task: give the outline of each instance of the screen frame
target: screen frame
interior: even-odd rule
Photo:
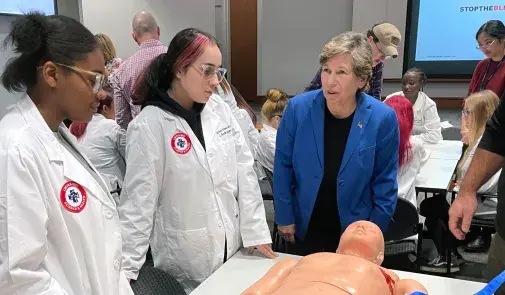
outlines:
[[[17,16],[21,16],[25,14],[23,13],[16,14],[8,13],[4,13],[0,12],[0,16],[12,16],[16,17]],[[57,0],[53,0],[54,11],[54,15],[58,15],[58,11]]]
[[[403,64],[403,74],[409,69],[414,67],[421,68],[430,78],[445,79],[468,79],[472,77],[474,69],[481,60],[474,60],[470,61],[466,60],[462,61],[415,61],[416,52],[417,36],[420,2],[423,0],[407,0],[407,6],[404,49]]]

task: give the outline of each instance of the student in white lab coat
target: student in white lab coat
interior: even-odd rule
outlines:
[[[260,135],[258,130],[256,128],[256,117],[252,109],[234,86],[229,84],[225,77],[216,88],[217,93],[230,108],[234,117],[237,121],[244,136],[247,144],[255,160],[254,169],[259,179],[262,179],[266,177],[265,173],[260,165],[257,161],[258,147],[258,143]]]
[[[284,91],[274,88],[268,90],[266,96],[266,100],[262,107],[261,112],[263,124],[263,127],[261,131],[258,147],[258,161],[263,167],[273,173],[273,166],[275,153],[277,129],[278,129],[283,113],[289,102],[289,96]]]
[[[134,103],[143,105],[141,113],[131,122],[127,131],[126,163],[127,167],[119,208],[123,230],[124,268],[129,279],[135,280],[145,260],[147,249],[151,247],[155,267],[160,268],[176,278],[189,293],[214,272],[243,246],[248,247],[250,251],[257,249],[270,259],[276,256],[270,247],[271,239],[259,186],[253,168],[253,158],[238,124],[225,102],[213,92],[224,76],[226,69],[220,68],[222,61],[221,53],[214,37],[196,29],[185,29],[176,34],[169,46],[167,53],[159,56],[145,71],[134,88]]]
[[[412,103],[414,110],[414,121],[413,134],[424,142],[433,144],[443,139],[441,132],[440,118],[438,114],[436,103],[423,92],[423,88],[426,84],[427,78],[425,73],[421,70],[417,68],[410,68],[404,75],[402,81],[402,91],[391,94],[386,99],[392,96],[399,95],[405,96]]]
[[[122,245],[120,224],[114,201],[98,172],[79,149],[76,141],[62,122],[65,117],[78,122],[89,122],[96,111],[99,101],[98,97],[104,80],[104,58],[94,37],[79,21],[63,16],[46,16],[33,12],[16,19],[6,41],[11,44],[18,55],[9,60],[1,76],[2,84],[8,91],[28,93],[18,103],[12,106],[0,122],[0,166],[3,170],[0,177],[0,293],[21,295],[50,294],[94,295],[133,294],[122,269],[121,260]]]
[[[397,176],[398,188],[398,197],[408,200],[417,208],[417,201],[415,187],[415,180],[419,172],[429,158],[429,154],[424,147],[424,144],[422,140],[412,135],[413,124],[414,118],[412,105],[407,98],[397,95],[387,99],[385,103],[395,111],[398,121],[400,132],[399,159],[399,168]]]
[[[115,115],[112,87],[107,82],[103,88],[103,98],[100,102],[97,113],[94,114],[90,123],[78,122],[73,122],[70,126],[70,132],[77,138],[81,148],[106,181],[109,187],[109,191],[114,191],[120,189],[123,185],[123,181],[126,168],[125,159],[126,137],[126,131],[119,126],[114,119]],[[118,204],[119,200],[119,196],[116,192],[113,196]]]
[[[459,264],[464,261],[461,256],[456,250],[458,242],[454,236],[449,231],[447,226],[449,218],[449,206],[445,195],[439,195],[435,194],[434,197],[425,199],[420,205],[421,214],[427,217],[425,223],[429,231],[434,238],[433,240],[439,254],[435,259],[420,268],[424,271],[439,273],[444,273],[447,267],[445,254],[448,248],[452,249],[451,272],[459,271]],[[468,129],[468,147],[458,165],[457,170],[458,179],[462,179],[465,175],[485,129],[486,123],[492,116],[500,101],[496,94],[490,90],[483,90],[485,91],[474,93],[465,99],[465,106],[463,113]],[[478,193],[485,194],[496,194],[499,177],[501,171],[498,171],[495,175],[478,190]],[[476,215],[480,212],[491,211],[496,208],[496,199],[487,199],[483,202],[479,202]],[[479,238],[486,241],[488,247],[491,240],[491,232],[484,232],[480,233],[478,228],[472,228],[472,234],[482,234]],[[459,181],[454,190],[459,192]],[[440,224],[446,225],[442,228]]]
[[[225,77],[222,80],[216,88],[217,93],[230,108],[233,115],[237,121],[243,133],[249,148],[252,153],[254,158],[256,158],[258,139],[259,141],[259,133],[255,126],[256,117],[250,107],[232,85],[229,84]],[[242,107],[238,105],[241,102]]]

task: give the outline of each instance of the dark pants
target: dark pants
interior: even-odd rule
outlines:
[[[444,195],[440,194],[434,194],[432,198],[427,198],[420,203],[420,214],[426,217],[425,224],[429,232],[433,239],[439,255],[445,256],[447,249],[454,249],[460,243],[448,229],[448,223],[449,217],[448,212],[450,207]]]
[[[311,238],[309,236],[303,241],[295,237],[295,244],[288,243],[287,249],[289,254],[301,256],[305,256],[316,253],[323,252],[330,252],[335,253],[339,243],[339,239],[335,240],[334,238],[330,239],[326,239],[322,240]]]
[[[485,274],[485,276],[489,281],[505,270],[505,241],[497,232],[492,240],[491,245],[488,256],[487,267]],[[505,295],[505,287],[503,284],[494,295]]]

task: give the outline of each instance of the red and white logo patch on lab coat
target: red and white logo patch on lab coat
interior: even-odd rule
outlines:
[[[177,133],[172,137],[171,141],[171,145],[174,151],[179,154],[186,154],[191,150],[192,144],[190,139],[188,135],[184,133]]]
[[[87,202],[87,197],[86,192],[83,187],[79,184],[73,181],[69,181],[65,183],[60,192],[60,200],[64,208],[68,211],[74,213],[78,213],[82,211],[85,207]]]

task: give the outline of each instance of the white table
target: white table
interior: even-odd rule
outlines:
[[[459,160],[461,156],[462,148],[462,141],[453,141],[443,140],[435,144],[424,144],[425,147],[430,153],[429,159],[421,169],[416,179],[416,188],[423,191],[438,192],[442,192],[447,191],[451,182],[453,173],[456,169]]]
[[[458,160],[461,156],[462,149],[463,143],[460,141],[442,140],[435,144],[424,144],[425,149],[430,152],[430,159],[446,159],[444,160],[453,159]]]
[[[451,182],[453,174],[456,168],[458,163],[458,159],[432,159],[430,158],[421,169],[418,175],[417,174],[415,185],[417,189],[429,191],[447,191]]]
[[[298,258],[300,257],[284,254],[280,254],[279,259],[271,260],[257,256],[248,256],[244,250],[235,255],[194,291],[191,295],[207,295],[211,294],[228,295],[238,295],[259,279],[277,262],[283,258],[290,257]],[[453,279],[399,271],[395,271],[401,279],[408,278],[416,280],[423,284],[427,289],[430,295],[471,295],[483,288],[486,284],[480,283]]]

